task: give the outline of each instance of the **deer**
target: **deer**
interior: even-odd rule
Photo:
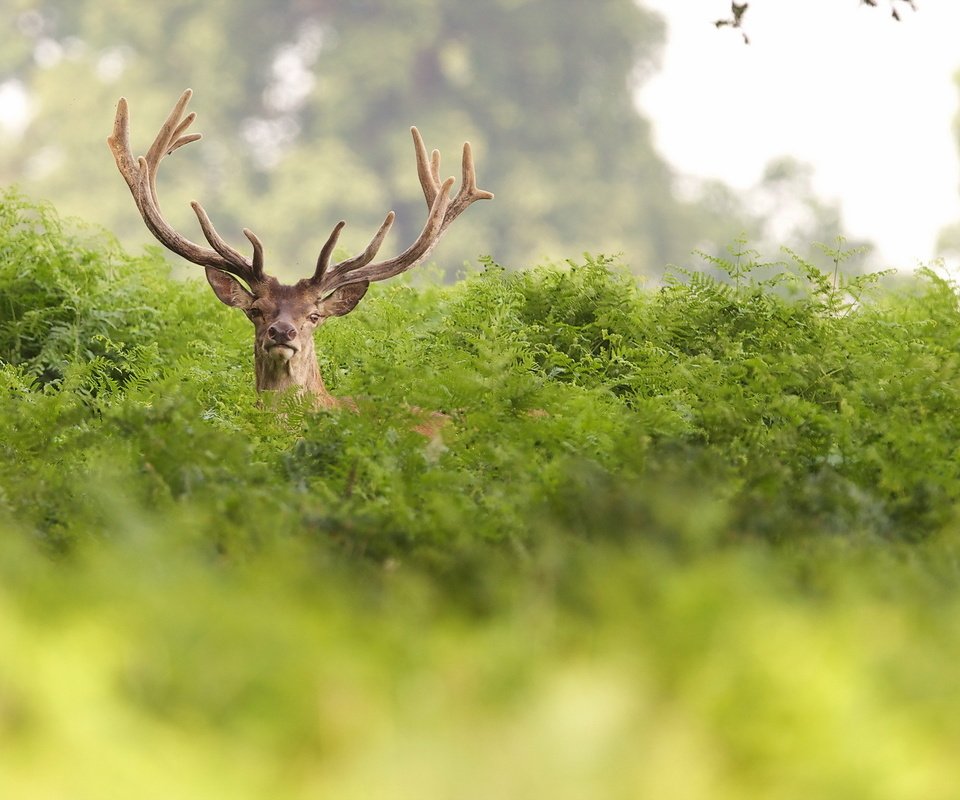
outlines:
[[[386,280],[407,271],[427,258],[449,226],[475,201],[494,198],[492,193],[478,188],[470,142],[463,143],[461,187],[455,197],[449,197],[455,178],[440,179],[440,152],[434,149],[429,156],[417,127],[410,128],[414,143],[417,171],[428,210],[426,221],[416,241],[396,256],[379,262],[374,260],[394,220],[394,211],[390,211],[364,251],[337,263],[330,263],[345,221],[338,221],[320,251],[313,275],[288,286],[265,271],[262,242],[249,228],[241,230],[253,249],[249,259],[219,236],[202,206],[195,200],[190,203],[209,247],[193,243],[168,224],[160,210],[157,191],[157,172],[162,159],[181,147],[201,139],[200,133],[186,133],[196,118],[196,112],[185,113],[193,91],[186,88],[167,117],[146,154],[134,159],[130,145],[130,115],[126,97],[118,100],[113,130],[107,141],[118,168],[129,189],[147,230],[168,250],[205,270],[206,278],[217,298],[225,305],[241,310],[254,325],[254,365],[256,390],[262,399],[265,393],[290,391],[325,409],[357,408],[352,398],[335,398],[327,389],[320,372],[312,333],[330,317],[341,317],[351,312],[365,295],[371,283]]]

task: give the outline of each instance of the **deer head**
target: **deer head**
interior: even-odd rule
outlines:
[[[314,348],[313,331],[328,318],[346,315],[356,307],[372,282],[384,280],[404,272],[425,259],[451,223],[475,200],[493,198],[493,194],[477,188],[470,143],[463,144],[461,188],[454,198],[449,197],[454,178],[439,180],[440,153],[435,149],[429,157],[419,130],[411,128],[416,152],[417,170],[429,212],[425,225],[414,243],[395,257],[384,261],[373,261],[396,216],[391,210],[364,252],[335,264],[329,263],[344,223],[339,221],[321,249],[314,274],[287,286],[265,272],[262,242],[248,229],[242,230],[253,249],[249,259],[229,245],[214,228],[202,206],[194,200],[191,204],[209,247],[196,244],[175,231],[164,219],[158,204],[156,177],[161,159],[202,136],[186,133],[197,115],[184,113],[193,91],[185,90],[165,121],[146,155],[134,159],[129,142],[129,114],[126,98],[119,99],[113,133],[107,140],[120,172],[128,186],[147,229],[168,249],[204,269],[209,283],[222,303],[242,310],[255,326],[254,359],[257,391],[291,389],[313,395],[321,406],[335,406],[341,404],[327,392],[320,374]]]

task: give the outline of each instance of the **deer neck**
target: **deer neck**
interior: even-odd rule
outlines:
[[[313,344],[312,337],[305,341],[302,347],[288,358],[284,358],[275,353],[256,348],[254,361],[255,367],[257,393],[294,390],[300,395],[313,395],[320,405],[330,405],[334,400],[327,390],[321,376]]]

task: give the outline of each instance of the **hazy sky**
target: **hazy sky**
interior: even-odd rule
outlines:
[[[905,12],[902,23],[891,20],[886,0],[876,10],[860,6],[860,0],[753,0],[743,21],[752,43],[745,47],[735,31],[715,29],[709,21],[730,14],[727,0],[646,0],[668,20],[669,38],[661,70],[640,93],[640,105],[654,120],[656,141],[661,153],[683,174],[717,177],[739,188],[755,184],[769,159],[786,153],[814,165],[817,193],[840,201],[849,232],[875,240],[887,265],[908,269],[933,258],[936,235],[943,225],[960,219],[960,179],[954,123],[960,93],[952,79],[960,67],[960,0],[918,0],[916,13]]]

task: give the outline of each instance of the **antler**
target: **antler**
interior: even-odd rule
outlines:
[[[163,124],[146,155],[134,159],[129,142],[129,113],[126,99],[121,97],[118,103],[113,133],[107,140],[117,165],[129,188],[147,228],[168,249],[193,263],[206,267],[214,267],[236,276],[253,285],[264,282],[263,249],[260,240],[248,229],[243,229],[243,233],[253,246],[253,259],[249,260],[226,243],[215,230],[202,206],[196,201],[190,202],[211,249],[194,243],[175,231],[164,219],[159,207],[156,185],[157,170],[162,159],[179,148],[201,138],[201,134],[185,134],[197,115],[193,112],[183,116],[193,90],[186,89]]]
[[[448,194],[455,180],[452,176],[441,182],[439,173],[440,153],[434,149],[429,157],[424,142],[417,128],[412,126],[411,131],[415,145],[418,175],[429,211],[426,223],[416,241],[403,252],[389,260],[371,263],[394,220],[394,212],[389,212],[377,233],[361,254],[331,266],[329,260],[344,225],[343,220],[337,224],[322,248],[315,273],[311,281],[324,295],[349,284],[386,280],[409,269],[421,261],[432,251],[447,228],[475,200],[494,198],[493,194],[477,187],[472,151],[469,142],[464,143],[462,158],[462,183],[457,195],[451,200]]]
[[[253,247],[253,257],[249,260],[225,242],[215,229],[198,201],[190,202],[210,248],[199,245],[182,236],[167,223],[160,210],[156,185],[158,167],[163,158],[183,146],[201,138],[200,134],[185,133],[196,117],[195,113],[184,114],[193,90],[186,89],[163,124],[146,155],[134,159],[129,142],[129,112],[126,99],[121,97],[118,103],[113,133],[107,140],[117,165],[129,188],[147,228],[169,250],[196,264],[221,270],[242,279],[252,287],[267,280],[263,267],[263,249],[260,240],[247,228],[242,231]],[[424,259],[434,248],[449,225],[475,200],[494,198],[492,193],[477,188],[471,145],[464,143],[462,159],[462,185],[453,200],[448,195],[455,178],[440,181],[440,152],[434,149],[429,156],[419,131],[414,126],[411,130],[415,145],[418,174],[429,211],[426,223],[414,243],[394,258],[379,262],[372,262],[396,216],[391,210],[365,250],[356,256],[331,266],[329,262],[345,222],[337,224],[321,250],[314,275],[308,281],[326,295],[346,285],[384,280],[406,271]]]

